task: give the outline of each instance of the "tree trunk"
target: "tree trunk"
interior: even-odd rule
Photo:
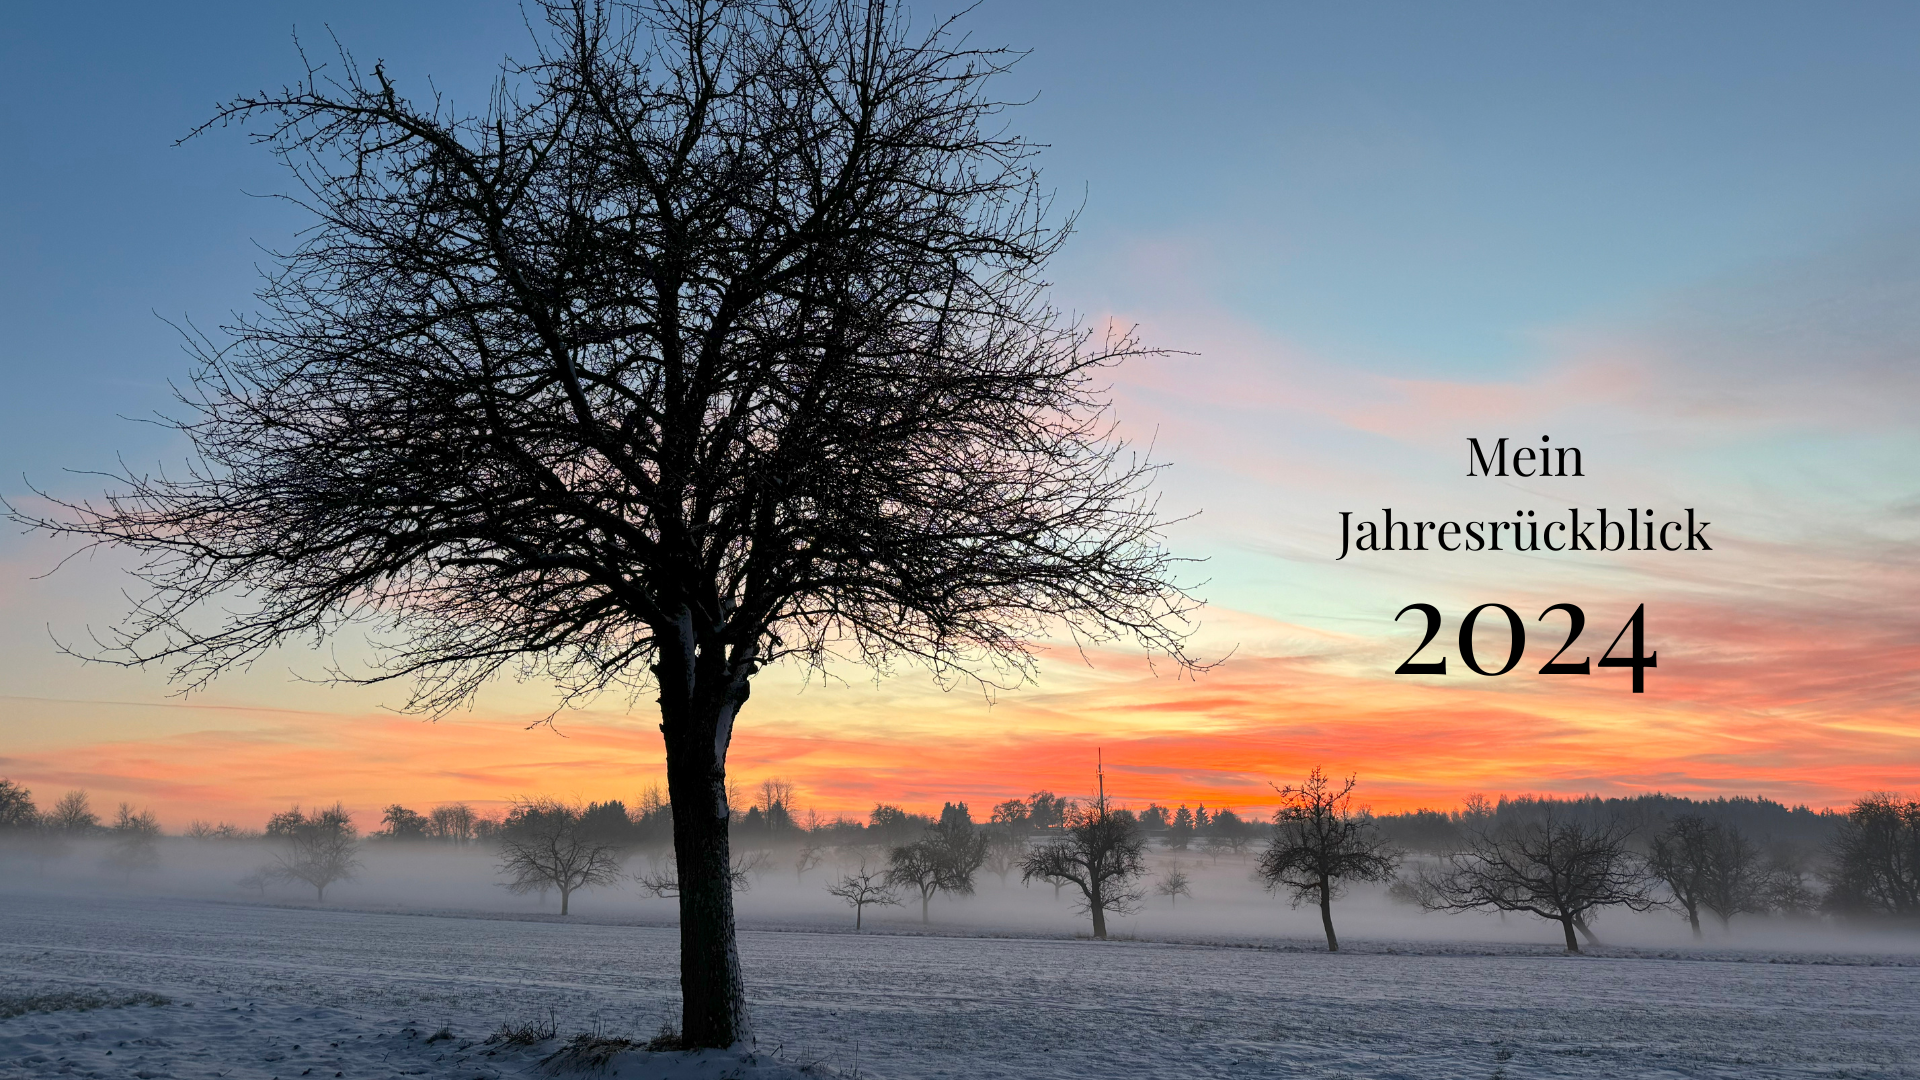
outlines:
[[[1575,915],[1573,919],[1573,925],[1590,946],[1599,944],[1597,937],[1589,927],[1583,915]]]
[[[751,1038],[736,939],[725,780],[725,756],[735,716],[747,697],[746,676],[728,680],[725,664],[663,640],[660,663],[654,667],[661,689],[660,697],[679,891],[681,985],[683,1002],[682,1039],[688,1048],[726,1048]]]
[[[1697,940],[1703,937],[1701,925],[1697,912],[1697,906],[1689,902],[1685,907],[1693,938]]]
[[[324,885],[316,886],[318,903],[324,903]]]
[[[569,906],[570,890],[565,887],[560,887],[561,905],[560,913],[563,917],[569,915]]]
[[[1563,916],[1560,921],[1562,921],[1565,938],[1565,948],[1567,953],[1576,954],[1581,952],[1574,928],[1574,920],[1572,916]]]
[[[856,932],[861,931],[863,908],[863,904],[856,904]]]
[[[922,888],[922,920],[924,925],[930,922],[929,913],[930,898],[932,894],[931,890]]]
[[[1331,915],[1330,883],[1323,876],[1319,888],[1319,904],[1325,933],[1327,940],[1329,952],[1337,952],[1339,947]]]
[[[1092,919],[1094,937],[1103,941],[1107,937],[1104,914],[1104,902],[1098,880],[1094,879],[1093,887],[1088,892],[1089,905]]]

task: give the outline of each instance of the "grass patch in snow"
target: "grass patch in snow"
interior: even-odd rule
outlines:
[[[137,1005],[160,1006],[171,1004],[171,999],[163,995],[149,992],[50,991],[30,994],[0,994],[0,1019],[8,1019],[31,1013],[47,1013],[129,1007]]]
[[[678,1032],[669,1024],[663,1024],[657,1035],[643,1043],[625,1037],[604,1034],[598,1030],[578,1033],[559,1049],[541,1060],[541,1065],[551,1076],[566,1072],[606,1072],[613,1059],[619,1054],[633,1050],[651,1052],[681,1051],[686,1048]]]
[[[543,1019],[537,1017],[520,1022],[503,1021],[501,1025],[485,1042],[490,1043],[499,1042],[508,1047],[523,1047],[535,1045],[557,1037],[558,1032],[557,1017],[550,1009],[548,1016]]]

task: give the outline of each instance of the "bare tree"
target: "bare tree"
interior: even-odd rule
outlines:
[[[1649,890],[1645,868],[1627,848],[1631,828],[1615,815],[1590,819],[1549,800],[1489,819],[1476,817],[1464,828],[1465,850],[1446,856],[1438,869],[1423,874],[1416,884],[1416,897],[1426,910],[1484,909],[1531,913],[1562,924],[1567,953],[1580,953],[1576,930],[1584,930],[1591,914],[1615,904],[1643,911],[1657,904]]]
[[[1004,887],[1010,874],[1021,867],[1027,848],[1025,836],[1015,830],[1019,827],[1009,822],[997,822],[983,830],[985,844],[982,862],[983,867],[996,875]]]
[[[70,834],[82,834],[94,832],[99,826],[99,817],[91,810],[88,793],[84,790],[73,790],[64,794],[44,816],[44,822],[47,827]]]
[[[782,778],[770,778],[762,781],[756,803],[765,815],[771,815],[777,806],[790,817],[794,808],[797,804],[797,790],[792,781]]]
[[[930,899],[934,894],[971,895],[975,890],[974,877],[987,855],[988,841],[982,830],[973,824],[966,803],[944,805],[940,819],[925,828],[920,838],[908,844],[896,846],[889,851],[889,882],[898,887],[912,887],[920,893],[923,923],[928,921]]]
[[[1329,951],[1338,951],[1338,942],[1331,915],[1331,904],[1348,881],[1379,881],[1391,878],[1399,859],[1376,828],[1369,813],[1354,810],[1351,803],[1355,780],[1351,775],[1337,786],[1315,765],[1303,785],[1278,787],[1282,802],[1274,817],[1274,834],[1256,870],[1269,889],[1289,888],[1294,907],[1311,898],[1319,906]]]
[[[0,778],[0,831],[29,830],[39,824],[40,816],[32,800],[30,790],[8,779]]]
[[[923,838],[911,843],[894,847],[889,852],[886,879],[889,886],[898,888],[911,887],[917,891],[922,902],[922,921],[928,923],[930,898],[949,884],[957,885],[956,891],[971,892],[971,884],[954,882],[950,874],[950,864],[932,838]]]
[[[1155,892],[1170,899],[1170,906],[1177,908],[1177,899],[1183,895],[1191,897],[1190,879],[1176,859],[1155,884]]]
[[[267,278],[263,308],[205,344],[177,426],[197,455],[184,475],[125,476],[103,505],[75,505],[33,526],[134,549],[148,588],[103,658],[169,664],[190,689],[279,645],[370,624],[387,645],[364,680],[413,679],[412,707],[436,714],[461,705],[500,671],[552,676],[569,702],[615,687],[658,698],[679,864],[683,1035],[689,1046],[729,1046],[749,1035],[733,929],[725,758],[754,673],[779,660],[925,663],[940,678],[1003,686],[1031,675],[1036,638],[1065,625],[1084,642],[1130,638],[1183,664],[1191,600],[1175,585],[1148,489],[1157,468],[1114,436],[1099,371],[1143,350],[1125,333],[1101,337],[1048,307],[1042,271],[1067,234],[1039,183],[1031,144],[1010,133],[986,85],[1016,54],[972,47],[946,22],[916,33],[886,0],[668,0],[633,5],[547,0],[535,57],[508,65],[484,115],[457,115],[436,95],[416,102],[382,65],[365,71],[347,57],[282,89],[234,99],[213,122],[245,124],[295,172],[314,224]]]
[[[1757,849],[1733,826],[1690,814],[1675,818],[1651,841],[1648,869],[1667,889],[1688,920],[1694,937],[1701,936],[1699,912],[1703,907],[1718,917],[1724,929],[1735,914],[1766,912],[1775,881],[1762,863]]]
[[[583,826],[581,809],[548,797],[517,799],[499,834],[500,871],[508,876],[507,889],[518,894],[555,888],[560,894],[562,916],[569,914],[570,896],[580,889],[615,884],[620,878],[618,845]]]
[[[230,822],[209,822],[199,819],[195,819],[190,822],[185,835],[195,840],[232,840],[251,839],[260,835]]]
[[[476,816],[471,807],[462,801],[434,807],[426,817],[425,834],[448,843],[463,846],[473,841]]]
[[[1830,843],[1831,865],[1827,873],[1829,887],[1826,904],[1840,913],[1887,915],[1906,918],[1920,916],[1920,801],[1904,801],[1892,793],[1872,793],[1858,800],[1846,815],[1845,823]]]
[[[117,808],[115,823],[108,828],[112,842],[106,858],[107,864],[123,873],[123,882],[130,883],[132,873],[154,869],[159,865],[158,843],[162,828],[152,810],[133,811],[131,804],[122,801]]]
[[[842,877],[839,882],[829,885],[827,890],[830,894],[841,898],[856,909],[856,932],[862,928],[862,914],[865,906],[899,906],[901,901],[889,874],[885,872],[869,872],[863,862],[857,872]]]
[[[802,842],[797,851],[793,862],[796,872],[796,879],[797,883],[803,882],[806,873],[820,864],[823,857],[821,849],[810,840]]]
[[[267,868],[267,873],[277,880],[302,882],[316,888],[316,900],[324,902],[325,888],[338,881],[352,880],[359,865],[357,854],[357,830],[344,806],[337,803],[331,807],[303,813],[297,806],[270,819],[266,837],[279,845],[274,866]]]
[[[1083,899],[1080,909],[1091,914],[1094,938],[1106,939],[1106,914],[1127,915],[1136,911],[1142,895],[1135,883],[1145,871],[1145,842],[1133,815],[1117,813],[1105,797],[1103,773],[1095,799],[1089,805],[1069,809],[1064,837],[1031,850],[1023,863],[1023,882],[1036,879],[1077,885]]]

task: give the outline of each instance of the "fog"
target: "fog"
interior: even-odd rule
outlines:
[[[561,921],[557,893],[515,895],[505,888],[496,853],[488,845],[362,840],[354,878],[331,884],[320,904],[313,888],[296,883],[241,884],[256,871],[274,864],[275,848],[265,841],[163,837],[150,864],[131,871],[115,863],[108,840],[77,839],[52,850],[17,840],[0,849],[0,877],[7,891],[48,895],[149,896],[240,904],[401,913],[436,913]],[[1324,949],[1317,908],[1266,891],[1253,877],[1255,856],[1154,850],[1139,886],[1146,895],[1132,915],[1108,914],[1109,935],[1146,941],[1205,942],[1310,950]],[[1601,949],[1621,948],[1681,955],[1705,951],[1910,955],[1920,952],[1920,936],[1900,927],[1803,916],[1743,915],[1724,928],[1709,918],[1698,941],[1675,910],[1659,908],[1641,914],[1612,907],[1592,922]],[[862,923],[867,933],[1071,938],[1090,935],[1090,923],[1072,885],[1021,884],[1017,870],[1004,879],[982,868],[972,895],[935,894],[923,924],[917,892],[903,890],[898,907],[867,907]],[[1526,914],[1428,913],[1390,896],[1386,885],[1351,886],[1333,907],[1343,951],[1459,946],[1559,950],[1559,926]],[[822,849],[820,864],[796,874],[797,847],[741,852],[751,867],[735,900],[742,929],[853,932],[854,911],[826,887],[860,866],[883,868],[883,848]],[[676,922],[677,900],[653,895],[632,879],[660,863],[637,851],[624,857],[620,884],[575,892],[565,921],[662,926]],[[1154,892],[1154,882],[1175,865],[1188,876],[1191,895],[1172,900]]]

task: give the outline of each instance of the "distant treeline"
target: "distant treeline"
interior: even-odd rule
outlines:
[[[1449,811],[1426,809],[1374,816],[1378,828],[1394,844],[1409,851],[1438,854],[1458,850],[1465,839],[1464,826],[1489,816],[1496,818],[1520,812],[1542,802],[1560,802],[1587,813],[1615,814],[1637,829],[1657,829],[1660,822],[1692,814],[1731,827],[1768,845],[1786,845],[1802,851],[1815,850],[1828,843],[1846,822],[1846,811],[1814,810],[1803,805],[1789,806],[1764,797],[1723,797],[1706,801],[1664,794],[1649,794],[1625,798],[1602,798],[1595,796],[1573,799],[1501,796],[1496,800],[1470,795],[1462,807]]]
[[[1148,853],[1199,850],[1214,858],[1258,856],[1268,886],[1318,896],[1334,943],[1329,905],[1338,879],[1393,881],[1393,895],[1436,911],[1488,908],[1550,914],[1572,935],[1589,932],[1590,913],[1612,905],[1677,907],[1698,931],[1702,911],[1726,921],[1738,914],[1884,916],[1920,920],[1920,803],[1885,794],[1865,795],[1844,812],[1789,806],[1760,796],[1700,800],[1661,794],[1628,798],[1470,797],[1458,809],[1373,814],[1351,803],[1354,781],[1336,784],[1315,769],[1309,788],[1281,788],[1290,801],[1269,818],[1209,807],[1151,803],[1140,811],[1041,791],[997,803],[979,820],[965,801],[947,801],[935,815],[880,802],[862,820],[801,810],[791,781],[764,780],[751,795],[733,789],[731,829],[737,887],[783,861],[801,878],[825,860],[847,871],[831,887],[857,907],[895,902],[891,889],[917,890],[924,919],[931,896],[971,893],[976,870],[1083,887],[1097,912],[1129,910]],[[658,787],[649,787],[631,807],[619,800],[579,804],[546,797],[522,797],[497,817],[459,801],[418,809],[391,803],[364,842],[483,846],[499,856],[512,889],[559,890],[563,913],[571,891],[631,881],[661,897],[676,892],[672,811]],[[109,823],[93,811],[85,791],[69,791],[42,811],[23,786],[0,778],[0,834],[46,861],[64,856],[76,836],[107,839],[106,865],[126,877],[157,867],[160,829],[154,814],[122,803]],[[240,882],[261,890],[274,881],[305,883],[323,900],[328,883],[353,878],[363,840],[350,812],[336,806],[274,813],[259,829],[196,820],[184,835],[203,841],[260,840],[273,847],[274,860]],[[1599,892],[1542,899],[1528,890],[1583,875]],[[1177,862],[1155,889],[1172,903],[1187,892]],[[629,874],[622,862],[637,855],[647,869]]]
[[[1471,797],[1453,810],[1424,809],[1371,815],[1374,825],[1394,845],[1410,852],[1440,854],[1460,848],[1465,824],[1490,816],[1497,818],[1540,803],[1563,803],[1574,809],[1617,815],[1636,828],[1656,828],[1662,821],[1693,814],[1733,828],[1761,843],[1811,851],[1825,847],[1847,822],[1847,812],[1786,805],[1764,797],[1724,797],[1705,801],[1660,793],[1625,798]],[[845,841],[904,842],[956,811],[970,822],[976,820],[965,801],[946,802],[938,813],[922,814],[892,804],[877,803],[864,821],[842,815],[827,819],[797,806],[796,785],[786,780],[763,781],[749,799],[734,791],[731,834],[747,843],[808,837],[831,844]],[[1184,804],[1168,807],[1155,802],[1138,811],[1115,807],[1112,815],[1131,821],[1163,849],[1180,851],[1195,848],[1243,853],[1270,827],[1266,816]],[[74,835],[109,834],[134,828],[157,835],[159,828],[151,812],[121,804],[114,822],[103,822],[84,791],[69,791],[44,810],[37,808],[28,789],[0,778],[0,830],[47,829]],[[490,815],[463,801],[416,809],[395,803],[387,806],[367,840],[474,844],[494,839],[509,815]],[[581,811],[583,827],[636,847],[671,843],[671,810],[658,786],[649,786],[631,807],[620,800],[587,803]],[[1026,836],[1060,832],[1078,803],[1044,790],[994,804],[982,826]],[[276,821],[297,809],[272,817],[258,829],[227,822],[192,821],[182,834],[197,839],[258,839],[276,832]]]

